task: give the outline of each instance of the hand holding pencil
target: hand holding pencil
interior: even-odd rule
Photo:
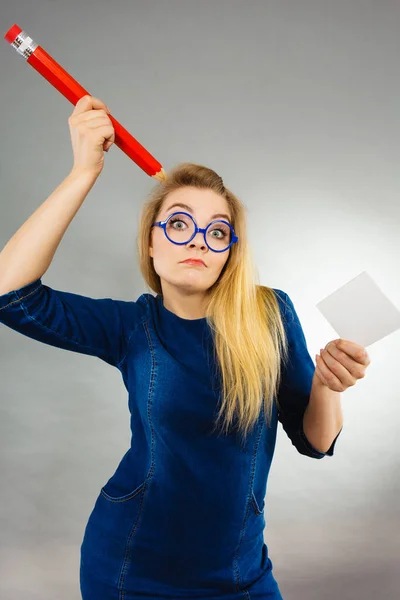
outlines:
[[[90,96],[83,96],[78,102],[73,112],[68,121],[70,130],[74,157],[74,163],[73,168],[80,171],[91,172],[98,176],[102,170],[104,165],[104,151],[108,151],[115,140],[115,132],[111,121],[109,117],[109,108],[100,100]]]
[[[9,42],[26,61],[75,106],[85,96],[92,96],[40,46],[29,37],[18,25],[14,24],[5,35],[5,39]],[[167,177],[162,165],[109,113],[107,118],[112,124],[115,144],[143,170],[149,175],[160,181],[164,181]],[[100,115],[95,115],[91,113],[84,118],[90,120],[94,118],[99,122]],[[98,105],[92,107],[102,110],[102,106]],[[112,135],[109,127],[107,135]],[[81,104],[77,113],[81,113]],[[74,120],[77,115],[74,110]]]

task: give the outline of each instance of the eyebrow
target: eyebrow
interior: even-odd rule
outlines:
[[[175,203],[169,207],[166,212],[168,212],[173,208],[178,206],[185,209],[191,213],[193,214],[193,209],[188,205],[184,203]],[[225,213],[218,213],[211,216],[211,220],[218,218],[224,218],[230,222],[231,220],[229,216]]]

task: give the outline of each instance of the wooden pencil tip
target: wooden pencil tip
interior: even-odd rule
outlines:
[[[167,179],[167,175],[164,169],[162,167],[161,170],[159,172],[152,176],[154,178],[161,182],[165,182]]]

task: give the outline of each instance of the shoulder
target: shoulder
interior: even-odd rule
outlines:
[[[269,287],[261,286],[265,292],[273,292],[274,295],[278,303],[279,308],[282,316],[285,316],[288,304],[290,305],[290,300],[286,292],[278,288]]]
[[[295,312],[295,308],[293,302],[288,293],[278,289],[273,288],[274,291],[278,299],[281,309],[282,315],[289,318],[293,318]]]
[[[116,299],[112,300],[118,308],[119,311],[124,320],[126,320],[139,323],[146,319],[151,313],[156,302],[156,298],[150,293],[143,293],[135,300],[126,300]]]
[[[294,323],[292,322],[296,322],[298,318],[293,302],[288,293],[278,288],[266,288],[265,286],[261,286],[266,290],[272,291],[277,301],[279,307],[282,320],[284,325],[286,329]]]
[[[281,289],[275,288],[271,288],[276,296],[278,300],[279,303],[284,305],[286,301],[287,294],[283,291]]]

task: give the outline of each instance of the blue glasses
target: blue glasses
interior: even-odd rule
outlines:
[[[160,226],[164,231],[165,235],[170,242],[179,245],[187,244],[196,236],[198,232],[203,233],[205,242],[209,249],[215,252],[223,252],[228,250],[234,243],[238,242],[238,237],[235,235],[233,227],[227,221],[221,220],[214,220],[205,228],[199,228],[191,215],[185,212],[174,212],[164,221],[155,222],[152,226]]]

